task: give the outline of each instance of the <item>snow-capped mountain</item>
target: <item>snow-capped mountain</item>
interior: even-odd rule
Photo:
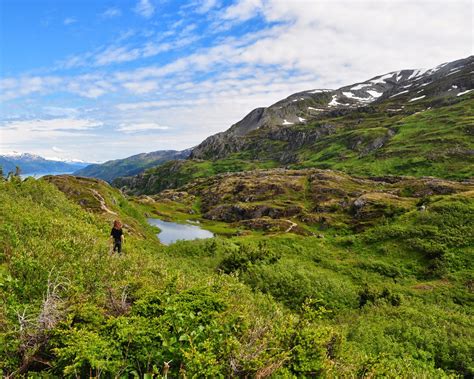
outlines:
[[[69,173],[89,165],[89,163],[78,161],[73,161],[56,158],[47,158],[34,154],[13,151],[5,154],[0,154],[0,165],[2,168],[5,175],[9,172],[14,172],[17,166],[20,168],[22,174],[55,173]]]
[[[474,90],[474,55],[470,57],[439,65],[430,69],[406,69],[377,76],[366,81],[352,84],[336,89],[313,89],[293,94],[269,107],[255,109],[240,121],[230,127],[227,131],[210,136],[194,149],[191,154],[191,158],[204,159],[212,159],[225,157],[231,153],[240,151],[243,145],[248,143],[244,137],[257,130],[276,130],[281,134],[284,129],[301,126],[313,121],[329,116],[343,115],[358,109],[387,104],[386,112],[398,112],[419,111],[418,107],[423,104],[425,109],[444,101],[454,101]]]

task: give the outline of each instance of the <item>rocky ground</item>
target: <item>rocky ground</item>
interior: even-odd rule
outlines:
[[[309,234],[313,226],[319,229],[333,227],[359,230],[383,221],[384,218],[393,218],[410,211],[423,212],[432,201],[462,193],[467,196],[474,196],[474,181],[457,182],[429,177],[422,178],[389,176],[383,177],[360,178],[332,170],[307,169],[301,170],[271,169],[229,174],[222,174],[206,179],[199,179],[176,190],[166,190],[152,197],[157,203],[175,203],[187,206],[189,210],[198,208],[203,219],[220,221],[247,228],[268,231],[286,231],[293,221],[298,225],[290,231],[301,234]]]

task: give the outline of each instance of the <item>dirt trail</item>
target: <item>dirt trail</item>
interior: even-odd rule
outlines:
[[[286,221],[291,224],[290,225],[285,231],[285,233],[288,233],[289,232],[294,228],[298,226],[299,225],[294,222],[290,220],[283,220]]]
[[[100,193],[97,190],[93,189],[91,190],[94,196],[100,203],[101,209],[106,212],[113,215],[117,216],[117,213],[116,213],[112,211],[107,207],[104,199]]]

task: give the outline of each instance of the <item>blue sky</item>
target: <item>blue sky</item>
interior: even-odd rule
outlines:
[[[137,153],[165,149],[183,149],[196,145],[207,136],[226,129],[254,108],[268,105],[295,92],[317,88],[335,88],[398,69],[430,67],[472,54],[472,2],[468,0],[369,1],[361,0],[198,0],[182,1],[160,0],[1,0],[0,67],[0,154],[11,151],[30,152],[52,157],[98,161],[125,157]]]

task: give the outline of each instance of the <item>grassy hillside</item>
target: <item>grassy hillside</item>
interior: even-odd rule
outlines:
[[[315,167],[341,170],[352,175],[370,176],[391,175],[435,176],[442,178],[461,180],[474,177],[474,113],[474,92],[452,100],[438,100],[435,105],[432,100],[419,100],[416,104],[408,103],[402,109],[403,100],[391,100],[372,106],[344,112],[329,112],[323,113],[305,124],[286,127],[256,129],[243,138],[243,145],[239,151],[220,159],[175,161],[148,170],[140,176],[116,179],[113,185],[135,194],[153,194],[167,188],[176,188],[200,177],[209,177],[219,173],[243,171],[256,168],[287,167],[297,169]]]
[[[189,150],[180,151],[170,150],[165,150],[148,153],[144,153],[121,159],[108,161],[102,164],[92,164],[75,172],[74,174],[86,177],[98,178],[110,182],[116,178],[122,176],[126,176],[135,175],[142,172],[148,168],[158,166],[170,160],[181,159],[186,159],[189,155]]]
[[[100,183],[93,183],[93,190],[100,191],[111,211],[118,213],[126,225],[125,256],[110,256],[107,239],[110,230],[109,213],[95,207],[94,213],[87,212],[67,199],[63,193],[44,180],[14,181],[9,183],[1,182],[0,198],[2,202],[0,244],[2,248],[0,278],[0,362],[4,375],[17,375],[38,371],[60,377],[124,375],[142,376],[146,373],[163,372],[164,362],[172,361],[170,374],[177,376],[178,372],[213,377],[234,372],[258,373],[275,371],[291,358],[291,349],[299,343],[288,338],[297,332],[298,319],[266,296],[256,294],[233,278],[214,275],[183,275],[172,263],[134,206],[121,197],[119,193]],[[73,187],[86,192],[84,184],[71,177],[62,177],[58,184],[64,189],[64,182],[69,179],[66,193],[76,197]],[[330,330],[322,330],[321,345],[313,356],[320,366],[324,361],[324,341],[332,335]],[[257,333],[264,339],[254,347],[258,350],[251,354],[247,348]]]
[[[201,218],[207,187],[203,181],[180,198],[163,196],[132,202],[103,182],[64,176],[35,180],[0,182],[0,364],[5,376],[36,373],[58,377],[163,376],[170,360],[170,377],[209,377],[234,376],[247,377],[299,377],[303,376],[350,377],[356,376],[421,377],[473,376],[473,259],[474,201],[473,190],[456,183],[419,183],[410,179],[396,184],[380,184],[381,195],[387,190],[408,204],[404,211],[386,214],[374,225],[366,222],[362,228],[351,228],[352,216],[334,205],[355,191],[371,189],[370,184],[342,175],[330,174],[318,178],[321,197],[329,187],[326,199],[311,197],[306,204],[316,201],[333,222],[325,225],[289,217],[302,227],[322,235],[304,237],[286,230],[251,231],[244,226],[235,226],[241,236],[178,243],[162,247],[145,221],[145,212],[184,218],[189,206],[196,211],[191,217]],[[124,256],[110,256],[108,241],[111,220],[119,216],[127,227]],[[266,204],[282,207],[283,195],[289,203],[305,201],[296,185],[304,176],[284,183],[285,195],[278,194]],[[216,204],[232,200],[232,190],[243,178],[213,183],[222,188]],[[379,217],[370,204],[367,217]],[[426,188],[442,189],[442,193],[426,192]],[[416,202],[425,205],[425,211],[418,210]]]
[[[315,167],[340,169],[352,174],[361,175],[400,175],[433,176],[444,178],[459,179],[474,177],[474,112],[474,95],[466,95],[466,99],[456,103],[430,109],[430,104],[418,104],[415,109],[391,115],[387,109],[391,104],[382,105],[374,114],[356,115],[339,119],[326,119],[319,122],[334,122],[341,132],[323,138],[312,145],[299,150],[297,162],[290,165],[294,167]]]

